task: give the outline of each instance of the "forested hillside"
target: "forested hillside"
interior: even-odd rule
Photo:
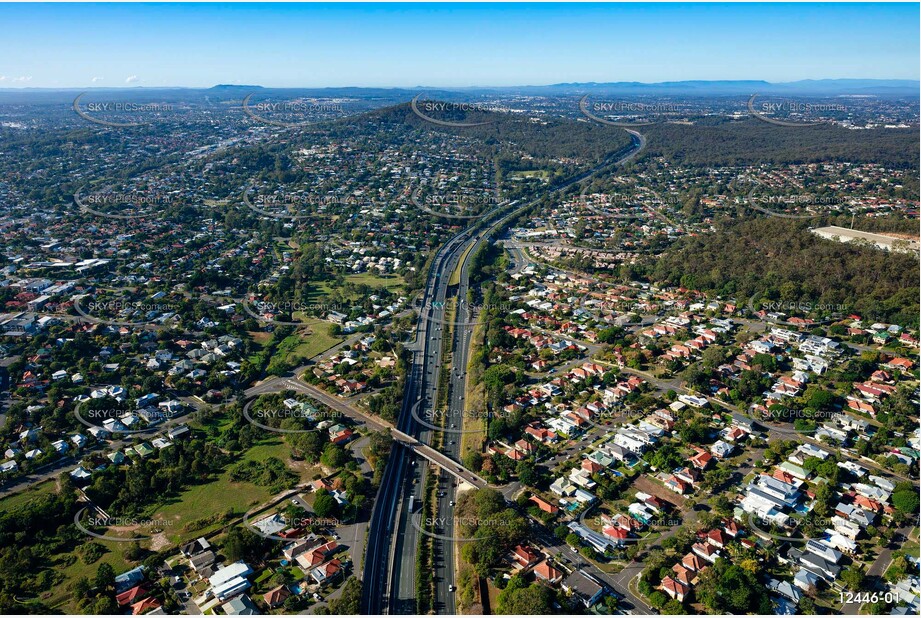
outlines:
[[[846,313],[857,313],[865,318],[896,322],[917,329],[919,320],[919,264],[917,256],[903,253],[891,253],[873,248],[850,245],[822,239],[809,232],[816,223],[767,217],[722,222],[714,234],[685,238],[665,253],[646,262],[646,274],[651,279],[665,284],[678,285],[735,298],[742,302],[756,294],[778,300],[847,307]]]
[[[825,161],[875,162],[898,167],[917,168],[919,160],[918,131],[902,129],[851,130],[836,126],[824,125],[809,127],[783,127],[752,119],[742,121],[714,120],[698,120],[693,124],[663,124],[646,127],[642,130],[649,138],[647,156],[663,156],[674,161],[693,166],[746,165],[818,162]]]

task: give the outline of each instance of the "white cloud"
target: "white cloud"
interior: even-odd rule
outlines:
[[[0,82],[4,81],[8,78],[6,76],[2,75],[0,75]]]
[[[20,76],[12,79],[13,82],[28,82],[32,80],[32,76]]]
[[[95,83],[104,79],[103,77],[94,77],[91,79],[92,83]]]
[[[132,76],[127,77],[125,81],[125,83],[134,83],[139,81],[139,80],[138,76],[134,75],[130,75]]]

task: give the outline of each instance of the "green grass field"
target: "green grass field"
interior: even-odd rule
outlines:
[[[293,361],[295,365],[299,363],[293,359],[309,359],[342,342],[345,338],[332,336],[329,331],[332,324],[323,320],[311,318],[306,318],[299,316],[312,331],[307,335],[293,334],[282,341],[279,345],[277,351],[286,361]]]
[[[346,281],[358,285],[366,285],[374,287],[383,287],[392,292],[398,291],[399,289],[404,287],[404,282],[402,277],[398,275],[388,274],[377,274],[368,272],[350,275],[345,277]]]
[[[254,461],[264,461],[272,457],[275,457],[283,461],[287,460],[290,455],[290,448],[280,436],[276,437],[268,438],[262,443],[248,450],[245,456],[245,460]]]
[[[209,483],[188,487],[176,498],[151,507],[140,520],[155,520],[154,525],[143,521],[140,526],[131,530],[105,530],[106,536],[151,536],[151,540],[141,541],[142,546],[160,550],[173,547],[223,527],[222,516],[231,510],[239,514],[270,499],[272,495],[266,488],[245,482],[231,481],[229,471],[225,471]],[[68,614],[77,610],[71,601],[70,584],[82,577],[93,578],[100,564],[107,562],[119,573],[134,567],[135,563],[128,562],[123,555],[132,543],[92,538],[107,550],[103,556],[91,564],[85,564],[77,553],[60,555],[52,567],[64,576],[64,581],[42,597],[42,601]],[[241,459],[263,461],[271,456],[290,463],[290,449],[281,436],[272,436],[247,451]],[[23,504],[39,493],[49,493],[55,490],[53,482],[46,482],[30,491],[0,500],[0,508],[8,509]],[[229,424],[230,418],[215,418],[207,424],[223,429]],[[296,467],[303,477],[312,470]],[[77,558],[70,565],[65,564],[73,558]]]
[[[537,178],[544,181],[548,180],[550,175],[548,171],[544,170],[526,170],[522,171],[514,172],[511,176],[512,179],[532,178]]]
[[[44,494],[56,493],[56,485],[54,481],[50,480],[28,488],[24,488],[19,492],[0,499],[0,512],[8,512],[23,505],[36,498]]]
[[[150,518],[159,522],[171,522],[166,526],[161,526],[168,541],[173,544],[179,544],[221,527],[220,516],[232,509],[239,513],[268,499],[271,495],[267,489],[249,483],[231,481],[229,472],[224,472],[215,480],[206,484],[193,486],[185,490],[175,499],[152,508],[149,513]],[[203,523],[210,517],[216,517],[216,522],[200,526],[199,522]]]
[[[64,583],[55,587],[43,596],[43,602],[66,613],[72,613],[76,611],[69,585],[84,576],[92,581],[100,565],[104,563],[109,563],[118,574],[137,566],[125,560],[122,554],[131,544],[114,541],[109,541],[94,539],[93,541],[105,547],[107,551],[97,560],[91,564],[85,564],[77,554],[76,559],[70,566],[62,566],[72,554],[64,554],[53,566],[54,570],[60,572],[65,578]]]

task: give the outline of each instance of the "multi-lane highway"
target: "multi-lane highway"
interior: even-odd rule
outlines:
[[[416,613],[416,557],[420,532],[411,519],[420,508],[427,467],[408,449],[396,448],[388,463],[372,514],[364,569],[361,614],[401,613]],[[455,295],[465,301],[469,275],[469,257],[513,216],[536,204],[537,200],[523,205],[503,204],[483,217],[477,225],[454,236],[438,251],[432,263],[422,298],[414,345],[410,347],[413,356],[406,383],[403,402],[396,429],[431,445],[435,434],[414,418],[413,411],[434,409],[437,403],[438,378],[442,367],[443,337],[446,331],[445,301]],[[457,312],[451,320],[452,369],[449,382],[448,408],[457,412],[457,419],[449,415],[445,423],[460,428],[463,415],[467,357],[470,339],[476,318],[464,303],[459,303]],[[434,538],[435,605],[437,613],[456,614],[454,600],[454,548],[452,542]],[[636,131],[630,131],[632,144],[597,166],[555,187],[553,193],[561,192],[607,168],[632,160],[646,145],[645,137]],[[454,479],[440,472],[437,512],[441,525],[434,530],[439,537],[453,537]],[[460,448],[459,433],[443,432],[442,452],[456,461]],[[460,281],[455,290],[450,290],[449,281],[462,258]]]
[[[363,580],[362,613],[416,613],[415,558],[419,532],[410,519],[419,509],[425,483],[426,467],[407,449],[398,448],[394,450],[386,469],[372,515]],[[432,408],[437,386],[436,368],[440,368],[446,287],[446,282],[458,259],[458,248],[469,241],[469,234],[465,232],[454,237],[436,254],[431,267],[426,287],[421,299],[420,318],[415,335],[415,343],[411,348],[413,359],[406,381],[403,405],[397,424],[398,430],[423,442],[431,442],[431,431],[421,427],[412,416],[413,407]],[[409,511],[412,496],[413,512]]]

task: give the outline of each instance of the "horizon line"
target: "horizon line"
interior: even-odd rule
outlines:
[[[669,80],[655,82],[629,81],[582,81],[533,84],[427,86],[423,85],[406,86],[398,85],[381,86],[359,85],[332,85],[312,86],[302,85],[280,86],[266,86],[258,84],[217,83],[209,86],[165,85],[58,86],[0,86],[0,91],[18,91],[123,90],[164,89],[187,90],[203,90],[221,87],[234,88],[291,89],[342,89],[346,88],[383,90],[454,89],[468,90],[473,89],[545,88],[563,86],[583,86],[624,85],[657,86],[675,84],[743,83],[758,82],[770,85],[784,85],[814,82],[904,82],[908,84],[917,84],[921,89],[921,79],[869,77],[865,78],[845,77],[847,78],[823,77],[783,81],[771,81],[757,78],[741,79],[703,79]]]

